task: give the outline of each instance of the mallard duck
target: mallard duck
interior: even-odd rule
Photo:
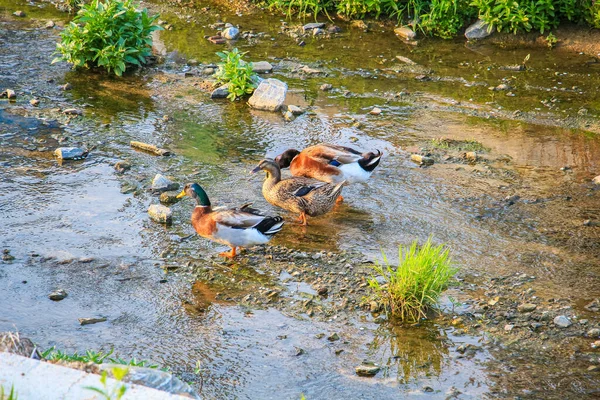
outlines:
[[[319,144],[305,148],[300,152],[295,149],[288,149],[274,159],[281,169],[289,167],[292,175],[313,178],[325,182],[336,184],[345,180],[350,183],[367,181],[374,170],[378,165],[383,154],[381,151],[362,153],[349,147],[327,144]]]
[[[236,247],[248,247],[253,245],[266,243],[277,233],[281,230],[284,223],[283,219],[278,216],[273,217],[264,215],[258,210],[251,208],[249,203],[238,208],[219,210],[213,210],[209,199],[203,188],[196,183],[188,183],[176,198],[181,198],[187,195],[196,201],[196,206],[192,213],[191,222],[193,227],[200,236],[231,247],[231,252],[223,252],[218,255],[230,258],[236,257]]]
[[[302,225],[307,225],[306,214],[312,217],[321,215],[330,211],[335,204],[337,198],[340,194],[345,181],[343,181],[335,185],[303,177],[294,177],[282,180],[279,165],[273,161],[269,160],[262,160],[259,164],[252,172],[255,173],[261,170],[266,171],[266,178],[263,184],[262,191],[263,195],[268,202],[277,206],[296,213],[300,213],[299,220]]]

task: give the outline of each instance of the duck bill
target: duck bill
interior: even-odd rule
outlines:
[[[186,196],[185,190],[183,190],[175,197],[178,199],[182,198]]]
[[[251,169],[250,173],[253,174],[259,172],[261,170],[260,166],[255,167],[252,171]]]

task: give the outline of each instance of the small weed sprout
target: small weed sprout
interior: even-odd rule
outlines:
[[[18,399],[17,394],[14,388],[14,385],[11,385],[10,393],[6,394],[5,391],[4,386],[0,385],[0,400],[16,400]]]
[[[86,350],[85,354],[79,354],[76,352],[71,355],[56,349],[54,346],[41,353],[43,359],[51,361],[64,361],[77,362],[101,364],[105,362],[130,366],[153,368],[153,369],[158,368],[159,365],[151,364],[146,360],[137,360],[134,358],[128,360],[118,357],[111,357],[115,349],[111,349],[108,353],[98,352],[91,350]]]
[[[101,398],[105,400],[121,400],[125,393],[127,389],[126,385],[122,384],[118,384],[113,387],[109,389],[107,380],[108,376],[107,371],[102,371],[100,381],[103,387],[87,386],[83,388],[97,393],[102,396]],[[128,373],[129,372],[128,368],[112,368],[111,372],[117,382],[121,382]]]
[[[550,32],[545,39],[548,47],[550,49],[554,48],[557,43],[558,43],[558,39],[554,36],[552,32]]]
[[[236,47],[231,51],[217,52],[216,54],[221,58],[222,62],[218,64],[218,69],[214,76],[220,84],[227,84],[229,93],[228,98],[233,101],[240,97],[250,94],[254,91],[257,85],[255,84],[256,76],[253,72],[252,63],[246,63],[241,58],[247,53],[241,53]]]
[[[384,282],[380,282],[374,277],[370,278],[368,282],[373,291],[372,299],[382,305],[386,313],[404,322],[415,322],[427,316],[427,311],[436,307],[440,295],[448,286],[450,281],[457,272],[451,261],[448,250],[444,245],[434,246],[429,238],[423,246],[419,247],[415,240],[409,248],[399,247],[399,266],[391,266],[383,253],[383,262],[376,264],[373,268],[376,274],[383,277]]]
[[[152,38],[151,33],[162,28],[154,24],[159,15],[150,17],[145,9],[138,12],[132,0],[92,0],[89,4],[83,5],[73,20],[64,30],[61,34],[61,42],[57,44],[56,52],[60,55],[51,62],[66,61],[76,67],[90,67],[95,66],[104,68],[109,72],[113,71],[116,75],[121,76],[128,66],[139,66],[146,63],[146,58],[151,55]]]

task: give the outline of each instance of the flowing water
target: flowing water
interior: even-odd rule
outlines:
[[[54,345],[63,350],[114,349],[119,354],[152,360],[199,384],[193,368],[200,361],[205,398],[318,398],[392,398],[424,395],[421,389],[429,385],[441,399],[457,387],[465,398],[480,398],[489,391],[488,352],[466,359],[455,350],[461,344],[482,341],[433,324],[413,328],[388,327],[361,315],[338,322],[293,318],[276,309],[250,310],[220,299],[210,282],[190,281],[189,274],[165,273],[160,267],[169,262],[181,263],[220,251],[222,247],[197,238],[182,239],[194,232],[188,222],[191,205],[188,201],[173,206],[174,224],[164,228],[147,220],[146,208],[157,200],[143,190],[157,172],[204,185],[214,204],[231,206],[253,201],[257,207],[279,213],[260,196],[261,179],[247,173],[261,158],[322,141],[384,151],[385,157],[370,181],[344,190],[345,203],[327,217],[314,219],[307,229],[290,224],[271,243],[303,251],[358,251],[373,259],[383,250],[393,258],[398,245],[429,238],[448,244],[458,264],[465,267],[475,283],[484,276],[520,272],[538,276],[537,290],[580,303],[600,293],[600,228],[582,226],[582,220],[600,220],[598,193],[587,182],[600,171],[600,140],[597,136],[599,74],[587,56],[556,51],[512,49],[429,40],[412,47],[397,40],[384,26],[365,33],[344,25],[341,37],[326,40],[308,39],[305,48],[279,32],[280,20],[270,15],[234,16],[223,19],[270,35],[253,44],[238,42],[251,61],[265,59],[277,66],[274,75],[290,84],[288,102],[313,109],[289,124],[278,114],[251,111],[244,103],[213,100],[185,83],[186,59],[195,58],[206,64],[216,62],[216,47],[203,39],[215,18],[196,9],[175,10],[152,3],[175,28],[157,37],[167,61],[154,69],[120,79],[86,72],[72,72],[63,64],[49,66],[58,31],[43,28],[48,19],[64,24],[67,18],[47,4],[0,0],[0,88],[15,87],[20,95],[16,102],[0,101],[0,245],[17,259],[0,267],[0,331],[16,329],[45,348]],[[410,161],[409,153],[440,137],[481,142],[491,160],[486,166],[446,162],[422,169]],[[85,161],[57,164],[51,152],[65,142],[96,147]],[[129,140],[149,142],[174,150],[175,157],[159,158],[131,150]],[[366,359],[387,367],[375,378],[358,378],[352,369]],[[424,67],[432,80],[421,82],[394,57],[403,54]],[[85,110],[84,117],[70,120],[51,109],[73,105]],[[125,158],[134,165],[132,172],[118,177],[111,164]],[[315,78],[297,73],[295,67],[306,63],[327,73]],[[519,63],[531,52],[527,72],[504,71],[499,66]],[[79,327],[77,317],[106,316],[109,322]],[[58,304],[47,299],[49,291],[63,287],[70,295]],[[248,267],[251,280],[268,280],[264,265]],[[509,81],[516,97],[486,88]],[[333,344],[319,336],[339,331],[342,341]],[[503,199],[517,193],[523,201],[509,208]],[[29,14],[25,20],[12,17],[16,4]],[[39,111],[27,103],[33,95],[43,100]],[[335,90],[326,93],[317,89],[323,83],[333,83]],[[367,115],[375,104],[384,112],[379,116]],[[298,281],[296,292],[313,290]],[[74,87],[70,92],[58,88],[67,81]],[[296,357],[296,348],[306,352]]]

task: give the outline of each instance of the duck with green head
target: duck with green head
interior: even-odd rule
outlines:
[[[307,225],[306,215],[313,217],[325,214],[333,209],[337,198],[341,193],[342,187],[346,181],[342,181],[335,185],[303,177],[294,177],[286,179],[281,179],[281,172],[278,164],[271,160],[264,159],[252,172],[253,174],[263,169],[266,173],[266,178],[263,184],[262,191],[263,195],[268,202],[272,204],[290,211],[300,214],[299,219],[302,225]]]
[[[247,204],[237,208],[222,210],[213,210],[208,196],[202,187],[196,183],[188,183],[176,198],[190,197],[196,201],[196,206],[192,213],[191,224],[199,235],[210,240],[230,246],[231,251],[220,253],[223,257],[232,258],[236,257],[236,248],[250,247],[254,245],[267,243],[276,233],[280,232],[284,223],[283,219],[278,216],[273,217],[264,215],[258,210],[252,208]]]

